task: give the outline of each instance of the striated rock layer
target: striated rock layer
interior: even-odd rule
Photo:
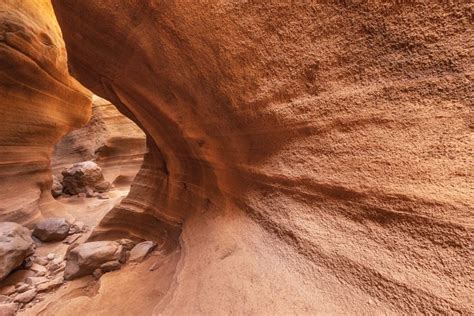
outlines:
[[[473,310],[472,241],[474,195],[473,161],[472,70],[469,39],[473,37],[468,4],[430,2],[402,5],[342,1],[312,2],[299,5],[296,1],[198,1],[53,0],[54,7],[65,37],[71,66],[76,78],[97,94],[108,99],[146,131],[150,150],[127,198],[103,220],[102,229],[172,239],[179,235],[181,254],[172,286],[154,308],[154,314],[290,314],[435,313],[466,314]]]
[[[12,221],[24,224],[29,224],[40,216],[39,202],[42,192],[48,192],[52,182],[49,166],[49,160],[53,146],[65,133],[85,123],[90,115],[90,94],[68,74],[66,55],[61,33],[49,0],[3,0],[0,4],[0,190],[0,221]]]

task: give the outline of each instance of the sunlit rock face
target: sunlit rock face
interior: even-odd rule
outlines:
[[[146,149],[146,140],[145,135],[141,129],[130,120],[119,112],[109,101],[93,96],[92,115],[88,123],[82,127],[71,132],[64,137],[56,144],[52,158],[51,167],[54,175],[60,176],[62,170],[78,162],[92,160],[98,164],[102,169],[105,179],[118,185],[129,185],[132,181],[141,166]]]
[[[71,68],[78,79],[97,94],[108,99],[146,131],[150,150],[127,198],[103,220],[102,229],[172,239],[180,233],[181,256],[174,282],[162,300],[156,302],[155,314],[279,314],[468,313],[472,308],[473,285],[470,279],[474,194],[473,167],[472,74],[468,38],[472,37],[469,6],[460,2],[398,5],[359,2],[307,3],[265,1],[197,1],[53,0],[67,46]]]
[[[28,224],[42,216],[39,201],[42,192],[46,192],[50,196],[51,175],[49,167],[50,154],[54,145],[64,134],[86,122],[90,115],[90,97],[88,92],[78,84],[68,73],[65,47],[50,2],[45,0],[2,0],[0,4],[0,177],[0,221],[12,221],[23,224]]]

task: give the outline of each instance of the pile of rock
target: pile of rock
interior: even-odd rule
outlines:
[[[0,289],[0,315],[13,315],[20,308],[30,303],[34,300],[39,302],[38,294],[42,292],[46,292],[56,288],[63,284],[64,280],[63,275],[62,276],[66,264],[62,258],[50,252],[46,257],[36,256],[29,257],[28,276],[24,280],[13,285],[6,286]]]
[[[95,163],[91,161],[85,161],[83,162],[77,163],[70,167],[63,170],[62,173],[62,179],[53,176],[53,183],[51,191],[53,196],[57,197],[63,194],[68,195],[77,195],[85,197],[92,197],[107,198],[103,193],[109,191],[111,187],[111,183],[105,180],[101,168]]]

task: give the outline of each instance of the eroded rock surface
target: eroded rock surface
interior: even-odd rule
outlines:
[[[146,131],[150,150],[127,198],[102,221],[102,228],[161,239],[177,239],[178,233],[183,254],[169,293],[155,306],[154,314],[305,314],[468,313],[472,309],[473,283],[465,277],[470,274],[474,196],[472,170],[473,160],[471,70],[469,52],[471,10],[465,2],[392,2],[343,1],[327,2],[224,1],[218,2],[184,1],[53,1],[62,28],[75,76],[91,90],[108,99]]]
[[[90,93],[77,83],[68,73],[66,54],[60,30],[49,1],[17,0],[2,0],[0,4],[0,98],[0,221],[12,221],[23,224],[30,224],[39,219],[41,215],[40,198],[48,198],[49,194],[42,196],[42,192],[49,191],[51,183],[50,158],[53,147],[63,135],[87,122],[91,111]]]
[[[0,281],[6,277],[10,272],[21,265],[24,260],[34,252],[35,246],[32,239],[30,230],[18,224],[11,222],[0,222]]]

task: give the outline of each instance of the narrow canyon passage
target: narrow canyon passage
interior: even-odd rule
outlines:
[[[203,1],[52,0],[7,0],[0,6],[1,92],[0,161],[0,222],[14,222],[31,227],[48,214],[47,203],[59,202],[43,198],[53,181],[49,167],[64,168],[66,150],[52,148],[66,133],[85,124],[93,111],[91,92],[110,101],[145,133],[147,150],[139,170],[132,156],[120,160],[135,166],[138,172],[126,197],[118,196],[110,210],[93,209],[105,216],[82,242],[113,241],[124,238],[163,242],[144,262],[102,275],[97,283],[89,276],[73,280],[24,314],[69,315],[74,312],[86,315],[217,315],[238,314],[275,315],[472,314],[474,289],[472,280],[474,193],[474,150],[472,75],[472,9],[467,3],[411,2],[378,3],[354,1],[301,2],[287,1]],[[122,172],[113,168],[114,162],[99,159],[130,146],[111,143],[88,151],[111,177]],[[116,184],[131,182],[122,176]]]

